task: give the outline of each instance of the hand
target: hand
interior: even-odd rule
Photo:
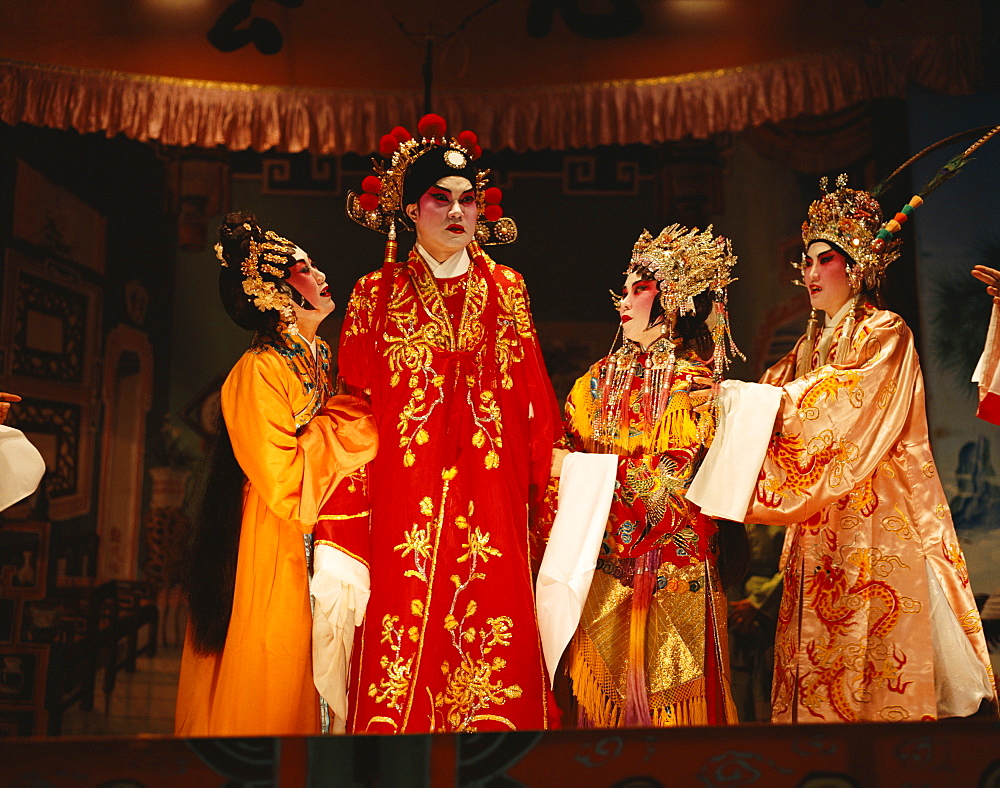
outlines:
[[[3,424],[9,412],[11,402],[12,403],[23,401],[21,397],[15,394],[0,392],[0,424]]]
[[[561,470],[564,459],[570,452],[565,449],[554,449],[552,455],[552,461],[550,475],[557,478],[561,476]]]
[[[747,634],[753,631],[755,620],[759,609],[751,603],[749,599],[743,599],[729,604],[730,609],[728,619],[731,630],[743,634]]]
[[[693,377],[693,383],[697,387],[688,392],[695,412],[702,413],[710,410],[711,404],[711,400],[717,389],[713,379],[705,377]]]
[[[986,289],[988,294],[993,297],[994,303],[1000,304],[1000,270],[982,265],[976,265],[971,271],[972,276],[987,285]]]

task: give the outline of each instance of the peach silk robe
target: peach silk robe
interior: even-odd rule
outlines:
[[[765,374],[761,382],[783,387],[781,407],[746,521],[788,526],[782,559],[785,580],[776,640],[771,719],[776,722],[817,722],[922,720],[937,718],[935,672],[929,578],[935,578],[972,649],[971,664],[992,678],[985,641],[965,562],[930,449],[922,375],[911,332],[899,315],[867,305],[859,310],[852,342],[842,336],[843,323],[836,328],[825,364],[795,378],[796,360],[804,341]]]
[[[312,533],[320,507],[341,479],[375,457],[378,433],[367,405],[345,395],[329,397],[329,347],[319,339],[317,360],[299,335],[283,334],[284,343],[248,350],[228,375],[221,391],[221,407],[237,459],[246,477],[232,616],[224,649],[219,654],[201,655],[193,650],[189,633],[184,646],[178,692],[175,733],[186,736],[319,734],[319,699],[313,683],[311,652],[311,619],[306,552],[303,535]]]

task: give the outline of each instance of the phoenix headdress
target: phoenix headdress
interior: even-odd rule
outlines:
[[[653,343],[644,363],[642,400],[645,422],[650,426],[657,423],[668,401],[673,381],[677,340],[674,335],[677,316],[695,312],[694,297],[706,291],[711,293],[716,319],[712,332],[713,348],[713,375],[716,382],[721,380],[732,356],[741,354],[732,340],[727,312],[728,286],[735,280],[730,273],[737,260],[728,238],[714,235],[711,225],[704,231],[675,224],[664,228],[655,238],[645,229],[635,243],[626,275],[637,271],[654,278],[658,286],[658,298],[664,314],[661,330],[662,340]],[[602,405],[601,428],[613,433],[617,428],[616,408],[619,404],[615,391],[621,388],[634,363],[634,347],[627,343],[609,357],[602,376],[601,395]]]

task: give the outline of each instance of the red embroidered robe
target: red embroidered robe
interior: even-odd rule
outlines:
[[[355,647],[349,699],[350,731],[382,733],[538,729],[554,727],[549,708],[550,693],[537,630],[529,555],[529,488],[544,494],[559,420],[558,408],[542,359],[522,277],[493,261],[474,243],[468,247],[471,262],[468,274],[436,281],[417,251],[395,267],[391,290],[385,292],[385,270],[367,275],[356,284],[346,315],[339,352],[340,374],[352,390],[369,389],[381,440],[379,453],[367,468],[369,490],[371,599]]]
[[[716,567],[718,557],[717,524],[682,497],[715,431],[712,413],[695,414],[688,396],[695,376],[711,377],[711,371],[691,353],[678,358],[668,403],[654,428],[644,427],[641,405],[642,371],[647,353],[637,353],[620,395],[625,405],[621,411],[613,445],[596,441],[594,425],[600,416],[599,390],[608,358],[602,359],[576,382],[565,404],[566,435],[561,445],[571,450],[619,454],[618,471],[605,537],[590,590],[567,660],[582,727],[625,727],[631,705],[640,711],[646,725],[663,726],[736,723],[736,713],[729,686],[726,637],[726,600]],[[638,702],[628,694],[636,686],[644,687],[646,697]],[[640,583],[642,571],[656,578],[654,583]]]

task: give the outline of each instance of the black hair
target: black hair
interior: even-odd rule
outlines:
[[[465,177],[475,187],[477,170],[466,156],[466,165],[457,169],[446,162],[445,154],[453,149],[436,146],[423,154],[412,163],[406,171],[401,204],[404,209],[411,204],[417,203],[422,195],[432,186],[445,177],[452,176]]]
[[[712,311],[714,304],[714,299],[710,291],[703,291],[693,297],[695,309],[693,314],[678,313],[675,325],[675,334],[683,339],[682,351],[693,350],[700,359],[707,359],[712,356],[714,349],[714,344],[711,333],[706,321]]]
[[[183,548],[182,585],[188,599],[193,649],[200,654],[220,653],[225,644],[232,611],[243,508],[243,489],[246,478],[234,454],[228,429],[220,411],[215,434],[199,475],[200,485],[194,497],[195,507],[193,523]],[[219,229],[219,239],[227,265],[219,268],[219,293],[226,312],[237,325],[252,332],[251,346],[259,346],[276,339],[280,316],[274,309],[260,311],[243,289],[244,278],[240,265],[248,256],[251,240],[258,243],[263,239],[263,231],[252,213],[234,212],[226,215]]]
[[[243,507],[243,489],[246,478],[234,455],[230,436],[220,411],[216,433],[199,475],[200,487],[195,496],[197,502],[193,523],[184,551],[182,585],[188,599],[193,649],[200,654],[221,653],[225,644],[232,612]]]

